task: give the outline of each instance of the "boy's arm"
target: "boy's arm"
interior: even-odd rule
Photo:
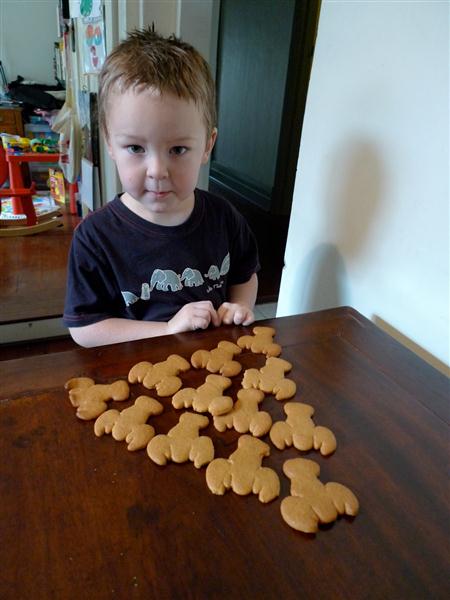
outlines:
[[[217,312],[220,319],[224,324],[248,325],[254,322],[254,315],[253,310],[257,296],[258,278],[255,272],[246,283],[230,286],[228,296],[228,302],[223,303],[219,308]]]
[[[109,318],[89,325],[78,327],[69,328],[69,331],[74,341],[80,345],[87,348],[153,337],[161,336],[167,334],[168,323],[162,322],[153,322],[137,321],[119,318]]]
[[[216,326],[220,325],[220,320],[211,302],[207,301],[188,303],[180,309],[169,322],[141,321],[119,318],[108,318],[86,326],[69,328],[70,333],[75,342],[84,347],[93,347],[160,336],[198,329],[206,329],[211,322]]]

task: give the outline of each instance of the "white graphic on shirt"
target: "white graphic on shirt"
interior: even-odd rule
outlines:
[[[226,275],[229,271],[230,267],[230,256],[228,252],[227,254],[223,260],[221,266],[220,271],[220,275],[222,276]]]
[[[150,287],[148,283],[143,283],[141,287],[141,294],[140,298],[143,300],[149,300],[150,298],[150,291],[151,293]]]
[[[208,272],[205,276],[207,278],[214,281],[220,279],[221,276],[225,276],[229,271],[230,267],[230,256],[228,252],[222,262],[220,269],[215,265],[210,265]]]
[[[145,300],[150,300],[150,288],[148,283],[143,283],[141,287],[141,294],[140,298],[131,292],[126,291],[121,293],[124,299],[126,306],[129,306],[135,303],[140,299]]]
[[[125,303],[127,307],[135,303],[139,300],[139,297],[134,294],[131,292],[125,291],[121,291],[121,293],[124,299]]]
[[[155,269],[153,272],[150,283],[151,289],[152,290],[156,287],[157,290],[168,291],[177,291],[181,290],[183,286],[181,282],[180,277],[178,274],[171,270],[167,270]]]
[[[198,270],[190,268],[185,268],[181,276],[181,281],[184,282],[184,286],[187,287],[199,286],[203,284],[204,280],[201,274]]]
[[[220,277],[220,272],[219,268],[215,265],[211,265],[208,271],[205,275],[205,277],[211,280],[218,280]]]
[[[169,269],[154,269],[149,283],[145,282],[141,284],[141,292],[140,297],[129,291],[121,291],[126,306],[130,306],[140,300],[148,301],[151,296],[151,292],[155,289],[166,292],[174,292],[182,290],[185,287],[197,287],[205,284],[205,280],[199,270],[187,266],[183,271],[181,276],[174,271]],[[223,277],[230,271],[230,256],[228,252],[222,262],[220,268],[216,265],[211,265],[204,277],[212,281],[217,281],[217,283],[206,285],[206,292],[209,293],[215,289],[220,289],[224,284],[224,280],[220,278]]]

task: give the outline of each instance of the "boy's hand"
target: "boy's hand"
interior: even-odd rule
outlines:
[[[213,305],[210,301],[200,301],[187,304],[182,307],[167,324],[169,334],[184,332],[199,329],[206,329],[211,323],[215,326],[219,326],[221,321]]]
[[[217,312],[220,322],[226,324],[245,325],[249,325],[254,322],[255,319],[253,311],[246,305],[241,303],[236,303],[224,302],[219,308]]]

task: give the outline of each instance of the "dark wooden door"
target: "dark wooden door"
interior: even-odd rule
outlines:
[[[303,114],[319,7],[318,1],[297,0],[221,0],[217,69],[218,119],[219,134],[212,158],[209,183],[211,191],[228,198],[246,217],[258,240],[261,263],[259,301],[276,301],[280,282],[293,190]]]

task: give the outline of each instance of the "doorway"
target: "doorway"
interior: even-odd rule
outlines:
[[[221,0],[217,62],[218,127],[219,135],[212,155],[209,179],[209,190],[228,199],[246,218],[257,239],[260,254],[261,270],[259,274],[258,302],[273,302],[277,300],[283,265],[301,132],[320,4],[317,0]]]

